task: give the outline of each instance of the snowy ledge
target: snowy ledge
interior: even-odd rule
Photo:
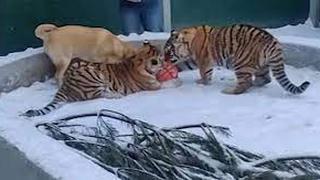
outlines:
[[[25,177],[29,176],[33,180],[59,179],[64,180],[71,180],[75,179],[79,180],[117,179],[112,175],[90,161],[87,160],[73,150],[54,140],[43,135],[34,128],[34,123],[25,121],[25,119],[18,119],[15,117],[8,117],[0,124],[0,136],[5,139],[0,139],[0,147],[6,147],[3,149],[10,149],[10,151],[0,151],[0,158],[5,157],[15,156],[17,160],[16,163],[21,162],[21,168],[27,171]],[[18,58],[13,61],[0,66],[0,92],[8,92],[22,86],[28,86],[37,81],[44,81],[52,76],[54,72],[54,68],[49,59],[42,52],[41,48],[31,52],[39,51],[39,52],[28,54],[22,58]],[[320,71],[320,63],[318,59],[320,55],[320,40],[315,40],[307,38],[301,38],[286,36],[278,36],[279,40],[284,43],[284,47],[287,58],[286,59],[287,63],[297,67],[312,67]],[[151,42],[161,46],[165,42],[164,38],[160,38]],[[141,44],[141,40],[149,38],[143,37],[138,37],[132,42],[135,44]],[[0,164],[0,172],[2,171],[6,164]],[[38,137],[35,139],[30,137]],[[13,160],[10,158],[10,162]]]

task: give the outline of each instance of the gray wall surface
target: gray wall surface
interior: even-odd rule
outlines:
[[[1,137],[0,138],[0,179],[3,180],[55,180],[55,179],[38,167],[32,162],[26,158],[26,156],[15,147],[7,142],[6,140]]]
[[[55,69],[54,65],[51,62],[49,58],[45,54],[41,53],[42,54],[38,54],[18,60],[0,67],[0,92],[8,92],[22,86],[25,87],[30,86],[34,82],[38,81],[42,82],[49,78],[53,76]]]

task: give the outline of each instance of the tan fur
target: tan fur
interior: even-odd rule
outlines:
[[[43,40],[43,45],[45,51],[52,60],[56,68],[56,73],[55,77],[61,85],[62,77],[72,58],[78,57],[83,59],[87,59],[93,62],[100,62],[113,64],[118,63],[125,59],[132,57],[135,53],[136,49],[132,47],[129,43],[123,42],[109,31],[105,29],[101,28],[94,28],[74,25],[70,25],[58,27],[52,24],[43,24],[38,26],[35,30],[35,35],[39,38]]]
[[[240,94],[246,91],[253,85],[258,86],[262,86],[271,82],[269,71],[271,70],[278,83],[286,90],[294,94],[299,94],[305,91],[310,83],[306,81],[299,86],[296,86],[289,81],[284,70],[284,59],[282,47],[278,41],[270,34],[262,29],[248,25],[233,25],[227,27],[215,28],[208,26],[201,26],[185,28],[177,32],[173,31],[165,47],[165,52],[167,57],[169,56],[174,63],[178,63],[185,62],[189,60],[194,61],[200,71],[201,78],[196,82],[203,84],[209,84],[212,78],[213,68],[214,65],[223,66],[233,69],[237,78],[237,84],[233,87],[227,88],[222,92],[229,94]]]

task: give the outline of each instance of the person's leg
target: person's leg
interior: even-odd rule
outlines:
[[[142,11],[142,23],[146,31],[159,32],[163,31],[163,17],[162,4],[162,0],[142,0],[143,4]]]
[[[142,28],[140,13],[142,4],[141,3],[137,3],[131,2],[124,0],[120,0],[120,12],[121,22],[122,34],[127,35],[131,34],[129,33],[134,33],[141,34],[143,31],[143,26]]]

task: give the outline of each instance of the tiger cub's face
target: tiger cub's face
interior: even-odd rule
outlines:
[[[145,70],[146,71],[150,74],[154,75],[161,70],[163,63],[163,58],[160,53],[160,52],[156,47],[152,45],[148,42],[144,42],[143,46],[140,48],[136,57],[137,61],[135,61],[135,64],[136,68],[141,70],[141,71]]]
[[[145,63],[146,69],[146,71],[153,75],[154,75],[160,71],[162,67],[163,63],[163,58],[159,55],[160,56],[153,57],[149,59],[145,62],[146,64]]]
[[[178,64],[184,61],[186,61],[192,59],[191,44],[192,41],[195,37],[196,31],[192,28],[187,28],[178,32],[174,30],[171,33],[170,37],[167,41],[164,48],[165,56],[169,59],[171,63]]]

